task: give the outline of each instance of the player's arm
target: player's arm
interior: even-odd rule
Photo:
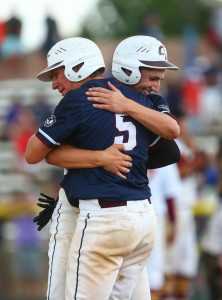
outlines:
[[[89,168],[102,167],[106,170],[114,174],[123,178],[127,178],[121,173],[129,173],[131,169],[127,169],[132,166],[131,157],[122,153],[122,151],[126,151],[124,145],[113,145],[103,151],[95,151],[80,149],[67,145],[63,145],[55,149],[47,147],[35,134],[28,140],[25,156],[26,161],[30,164],[35,164],[41,161],[46,158],[47,163],[60,167],[72,169],[81,168]]]
[[[27,163],[31,164],[35,164],[41,161],[46,157],[49,152],[53,150],[54,149],[47,146],[38,138],[37,138],[36,134],[33,134],[29,140],[27,144],[25,155],[25,160],[26,158]]]
[[[26,161],[30,164],[35,164],[41,161],[46,158],[47,163],[54,165],[59,167],[72,169],[83,168],[90,168],[101,167],[110,172],[122,178],[127,178],[121,173],[129,173],[132,165],[131,161],[132,161],[131,157],[122,153],[122,151],[126,151],[124,145],[113,145],[106,149],[102,151],[94,151],[81,149],[71,146],[67,145],[63,145],[57,148],[48,148],[35,134],[28,140],[25,156]]]
[[[131,157],[122,153],[126,148],[122,145],[114,145],[102,151],[96,151],[82,150],[74,148],[73,149],[67,148],[69,146],[61,146],[64,136],[70,134],[70,126],[67,127],[67,118],[63,118],[63,113],[59,114],[61,110],[57,109],[57,115],[53,115],[47,119],[43,126],[39,129],[37,133],[32,136],[28,142],[25,155],[26,161],[30,164],[35,164],[46,158],[47,162],[60,167],[69,168],[87,168],[102,167],[106,170],[123,178],[126,177],[121,173],[127,173],[131,170],[127,169],[132,166],[131,162]],[[68,122],[72,125],[73,122]],[[48,154],[52,152],[49,156]]]
[[[131,169],[127,169],[132,166],[132,158],[128,155],[121,153],[126,150],[124,145],[115,144],[102,151],[96,151],[81,149],[68,145],[63,145],[55,149],[48,154],[46,158],[47,163],[60,167],[71,169],[84,168],[92,168],[101,167],[110,172],[114,174],[123,178],[127,178],[121,173],[129,173]]]
[[[132,166],[131,157],[120,152],[125,150],[123,145],[113,145],[103,151],[93,151],[89,150],[81,149],[68,145],[63,145],[51,151],[46,157],[46,160],[48,164],[54,165],[59,167],[71,169],[82,168],[89,168],[102,167],[106,170],[110,172],[119,176],[122,175],[120,172],[127,173],[131,170],[128,169]],[[178,162],[180,159],[180,151],[175,141],[163,140],[161,144],[157,146],[159,147],[150,148],[149,153],[149,159],[147,163],[147,169],[154,169],[162,167]]]
[[[93,104],[94,107],[108,110],[115,113],[125,113],[129,115],[151,131],[160,136],[166,139],[172,140],[177,138],[179,136],[180,130],[179,126],[176,120],[167,115],[146,107],[145,107],[130,99],[125,97],[115,86],[110,83],[108,83],[111,90],[106,89],[97,87],[98,88],[92,88],[85,94],[88,96],[87,100],[98,102],[98,104]]]
[[[179,162],[181,157],[179,148],[177,144],[174,140],[170,140],[162,139],[158,145],[153,147],[149,147],[149,152],[148,150],[149,158],[147,164],[147,169],[154,169],[159,168],[175,163]]]

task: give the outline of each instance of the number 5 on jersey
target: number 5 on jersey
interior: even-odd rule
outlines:
[[[137,143],[137,138],[136,140],[137,133],[136,126],[130,121],[124,121],[125,114],[115,114],[116,123],[116,127],[120,133],[120,135],[116,136],[114,140],[114,144],[123,144],[128,152],[132,150],[136,147]],[[121,132],[127,132],[128,134],[128,138],[127,142],[123,142],[124,140],[124,134],[121,134]]]

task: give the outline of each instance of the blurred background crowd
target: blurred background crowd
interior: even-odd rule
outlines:
[[[167,223],[167,230],[164,235],[167,263],[163,263],[165,274],[162,291],[155,299],[164,299],[164,295],[170,295],[171,299],[222,300],[222,215],[221,211],[222,197],[222,1],[201,0],[170,0],[166,1],[142,0],[121,1],[113,0],[99,0],[93,6],[82,23],[78,36],[90,38],[96,42],[103,52],[107,68],[106,76],[110,75],[112,55],[117,44],[125,37],[139,34],[153,36],[163,42],[168,52],[168,59],[181,68],[178,72],[166,72],[161,88],[161,95],[166,98],[181,127],[181,136],[177,142],[182,144],[181,160],[176,166],[178,173],[177,184],[172,180],[167,182],[168,189],[176,185],[179,191],[161,197],[175,198],[176,208],[175,216],[161,213],[156,206],[157,212]],[[61,34],[57,20],[49,12],[45,19],[44,41],[35,50],[29,51],[24,49],[21,38],[24,27],[23,20],[14,12],[6,19],[0,20],[0,205],[0,300],[38,300],[45,299],[48,263],[47,256],[49,233],[48,225],[39,233],[32,219],[39,211],[36,204],[40,191],[56,198],[63,171],[44,162],[34,165],[28,165],[23,159],[28,139],[51,113],[60,99],[60,95],[50,89],[50,84],[38,82],[35,75],[46,66],[46,54],[56,42],[71,35]],[[189,249],[194,253],[190,268],[176,268],[176,258],[179,266],[186,264],[186,255],[189,256]],[[178,286],[183,292],[186,298],[172,298]],[[188,248],[187,253],[176,247],[176,239],[181,239],[182,249]],[[152,189],[152,180],[159,171],[150,172],[150,183]],[[186,238],[185,228],[189,230],[191,237]],[[164,180],[158,184],[160,189],[166,184]],[[153,201],[155,201],[155,185],[153,191]],[[73,10],[73,18],[79,13]],[[180,279],[180,283],[176,284],[175,278]]]

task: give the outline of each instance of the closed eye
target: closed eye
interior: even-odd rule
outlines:
[[[164,79],[162,78],[154,77],[150,77],[149,80],[152,81],[162,81]]]

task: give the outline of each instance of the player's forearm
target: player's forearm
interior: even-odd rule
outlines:
[[[92,168],[99,167],[102,165],[101,161],[102,151],[93,151],[89,150],[81,149],[68,145],[63,145],[55,149],[47,155],[46,160],[48,164],[54,165],[63,168],[75,169],[82,168]]]
[[[167,115],[145,107],[130,99],[127,99],[127,103],[125,111],[125,113],[129,115],[133,118],[139,122],[144,126],[156,134],[166,139],[171,140],[178,138],[178,137],[180,133],[180,129],[178,123],[174,119]]]
[[[26,158],[27,163],[31,164],[35,164],[43,160],[50,151],[53,149],[46,146],[37,138],[35,134],[33,135],[32,135],[27,144],[25,155],[25,160]]]

